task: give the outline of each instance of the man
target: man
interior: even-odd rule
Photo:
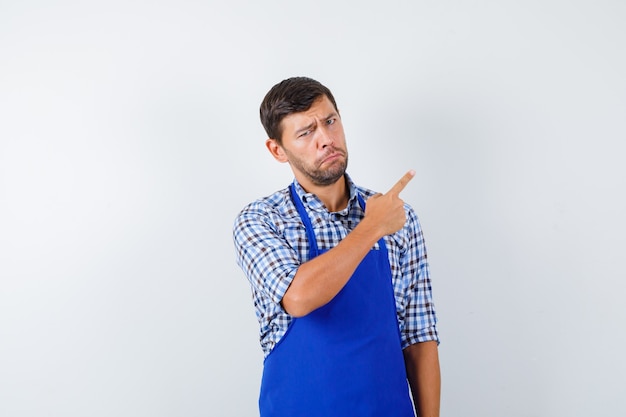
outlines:
[[[289,164],[296,178],[290,186],[245,207],[234,222],[234,239],[238,263],[250,281],[265,359],[259,402],[261,417],[346,416],[408,417],[415,416],[408,385],[419,417],[439,416],[440,380],[437,331],[425,245],[415,212],[399,198],[399,194],[415,174],[410,170],[385,194],[378,194],[354,184],[346,172],[348,156],[343,128],[335,100],[329,89],[311,78],[294,77],[276,84],[265,96],[260,109],[261,120],[268,135],[266,147],[277,161]]]

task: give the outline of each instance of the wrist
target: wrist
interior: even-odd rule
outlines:
[[[355,228],[352,232],[357,232],[361,238],[367,241],[372,245],[385,235],[385,233],[383,229],[378,222],[372,221],[369,217],[364,217],[360,222]]]

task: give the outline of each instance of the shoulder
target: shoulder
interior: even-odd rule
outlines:
[[[262,225],[265,227],[276,228],[280,229],[282,223],[291,219],[297,216],[297,212],[291,200],[289,188],[287,187],[268,196],[260,198],[246,205],[236,216],[234,228],[236,232],[245,229]]]
[[[287,187],[272,194],[258,199],[244,206],[238,215],[238,217],[251,212],[265,212],[278,211],[287,204],[290,199],[289,192],[289,188]]]
[[[357,191],[363,198],[365,200],[378,193],[378,192],[365,187],[359,186],[355,186]]]

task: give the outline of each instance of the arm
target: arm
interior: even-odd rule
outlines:
[[[398,195],[414,175],[414,171],[409,171],[384,195],[378,194],[368,199],[364,219],[337,246],[325,253],[311,260],[300,265],[289,287],[283,296],[282,305],[286,312],[295,317],[303,316],[329,302],[342,289],[373,245],[383,236],[394,233],[402,227],[406,221],[403,202]]]
[[[410,386],[416,410],[419,417],[439,417],[440,407],[440,396],[441,382],[437,342],[433,341],[416,343],[405,348],[403,352],[404,354],[407,376]]]
[[[437,329],[437,320],[433,300],[427,252],[424,238],[418,218],[414,211],[410,209],[402,240],[407,249],[401,259],[402,268],[400,272],[404,281],[402,286],[404,307],[403,314],[399,318],[402,331],[403,348],[407,377],[411,390],[416,411],[419,417],[438,417],[440,410],[440,393],[441,387],[438,351],[439,339]]]

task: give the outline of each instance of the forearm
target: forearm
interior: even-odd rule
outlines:
[[[440,413],[440,398],[441,382],[437,343],[433,341],[418,343],[411,345],[404,349],[404,355],[407,374],[416,409],[419,417],[438,417]]]
[[[363,219],[338,245],[321,255],[305,263],[300,266],[282,300],[283,308],[292,316],[301,317],[326,304],[335,297],[348,281],[360,263],[372,247],[383,235],[375,223]]]

